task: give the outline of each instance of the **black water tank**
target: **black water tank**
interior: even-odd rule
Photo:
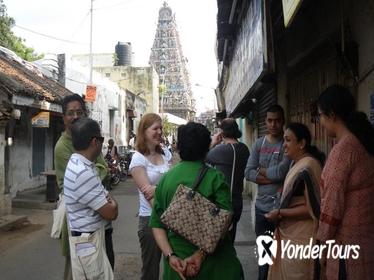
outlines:
[[[120,66],[131,65],[132,59],[132,52],[131,43],[129,42],[118,42],[118,43],[115,47],[115,52],[117,56],[116,66]]]

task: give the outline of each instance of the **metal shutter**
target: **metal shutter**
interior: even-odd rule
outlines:
[[[266,134],[267,130],[265,121],[266,117],[266,112],[269,106],[277,103],[276,97],[275,90],[271,90],[266,92],[262,92],[260,96],[258,96],[258,104],[257,108],[258,108],[257,116],[258,136],[259,137],[260,137]]]

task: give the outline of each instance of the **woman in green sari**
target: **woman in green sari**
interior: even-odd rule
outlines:
[[[191,122],[187,124],[180,126],[178,130],[178,141],[177,146],[181,158],[181,162],[163,176],[159,182],[155,193],[153,210],[150,221],[150,225],[153,229],[154,237],[164,256],[164,272],[163,279],[185,279],[186,277],[196,279],[241,279],[242,271],[241,265],[236,255],[236,252],[227,234],[220,242],[213,254],[207,255],[194,245],[174,232],[167,230],[160,220],[160,217],[169,205],[177,188],[181,184],[191,186],[198,175],[199,171],[202,166],[211,141],[209,132],[205,126]],[[232,210],[230,189],[226,182],[223,174],[213,168],[209,168],[200,185],[199,190],[200,193],[223,209]]]

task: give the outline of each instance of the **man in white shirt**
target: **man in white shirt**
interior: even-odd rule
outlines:
[[[64,183],[64,192],[70,235],[74,237],[93,234],[104,229],[105,225],[111,220],[116,220],[118,213],[118,207],[116,202],[112,196],[106,191],[96,171],[94,162],[101,152],[102,146],[104,139],[101,135],[99,124],[94,120],[86,118],[76,120],[71,128],[72,143],[76,152],[72,154],[69,161],[65,172]],[[105,244],[103,233],[100,237],[99,244]],[[71,254],[72,260],[78,254]],[[71,247],[70,250],[77,249]],[[74,265],[73,268],[73,277],[74,275]]]
[[[129,146],[133,149],[135,149],[136,135],[134,134],[132,134],[132,136],[130,140],[129,141]]]

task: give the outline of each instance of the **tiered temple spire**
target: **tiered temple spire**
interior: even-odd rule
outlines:
[[[162,8],[160,8],[157,28],[153,46],[151,52],[150,63],[155,69],[159,75],[161,88],[160,101],[160,112],[167,112],[188,120],[193,120],[195,116],[195,101],[192,96],[191,85],[190,86],[189,75],[186,66],[187,61],[183,54],[174,13],[165,1]]]

